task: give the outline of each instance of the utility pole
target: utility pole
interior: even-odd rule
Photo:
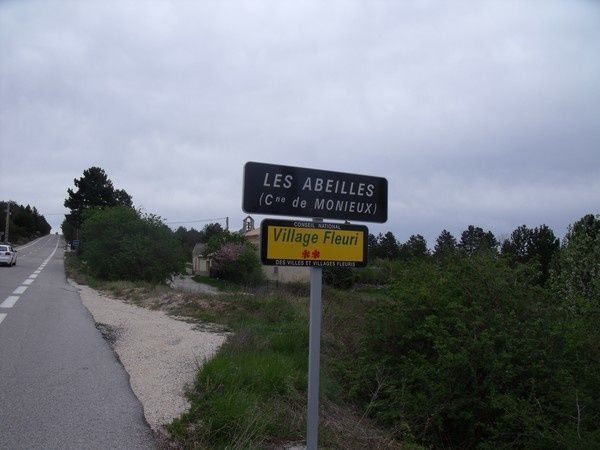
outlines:
[[[226,219],[226,231],[229,231],[229,217],[224,218]]]
[[[4,242],[7,243],[9,242],[9,228],[10,208],[10,201],[11,200],[7,201],[6,210],[6,220],[5,227]]]

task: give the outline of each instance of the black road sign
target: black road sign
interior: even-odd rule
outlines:
[[[247,162],[244,167],[243,212],[270,215],[279,215],[382,223],[387,221],[388,186],[386,178],[370,176],[254,162]]]

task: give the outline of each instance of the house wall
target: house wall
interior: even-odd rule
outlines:
[[[263,265],[262,268],[265,275],[268,280],[274,281],[282,283],[301,282],[309,283],[310,279],[310,272],[309,268],[303,267],[281,266],[269,266]],[[260,234],[252,234],[254,235],[246,236],[249,241],[256,246],[259,258],[260,258]]]
[[[310,281],[310,272],[309,268],[303,267],[279,266],[269,266],[263,265],[263,272],[268,280],[284,283],[298,282],[307,283]]]
[[[193,259],[193,273],[196,274],[200,275],[209,276],[210,272],[210,260],[205,258],[201,257],[198,256]]]

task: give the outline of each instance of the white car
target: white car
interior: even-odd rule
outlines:
[[[17,251],[13,249],[13,247],[9,244],[0,244],[0,264],[4,264],[10,266],[16,265],[17,261]]]

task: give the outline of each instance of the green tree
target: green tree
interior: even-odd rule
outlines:
[[[534,229],[531,240],[530,253],[539,265],[539,269],[541,274],[540,280],[543,285],[550,277],[550,273],[551,267],[556,256],[558,255],[560,247],[560,240],[555,236],[553,231],[547,225],[543,225]]]
[[[189,230],[182,226],[181,226],[175,231],[175,235],[184,248],[185,252],[189,255],[192,251],[194,247],[197,243],[202,242],[202,232],[193,228],[189,229]]]
[[[368,236],[368,251],[369,259],[381,258],[381,252],[379,246],[379,241],[377,237],[373,234],[369,233]]]
[[[554,278],[554,286],[563,297],[570,298],[579,296],[593,302],[596,307],[600,306],[600,215],[588,214],[570,226],[564,239],[560,254],[558,268]]]
[[[72,241],[73,240],[77,237],[77,231],[75,227],[72,222],[67,220],[67,218],[65,218],[62,223],[61,225],[61,229],[63,234],[64,239],[68,242]]]
[[[140,280],[163,284],[173,273],[183,272],[183,259],[181,246],[171,229],[156,215],[144,215],[132,208],[121,206],[85,211],[81,234],[83,243],[81,256],[86,263],[90,274],[102,280],[126,280],[135,281]]]
[[[455,238],[451,233],[444,229],[437,238],[436,243],[433,254],[438,259],[442,258],[446,258],[455,254],[457,250],[457,242]]]
[[[580,441],[576,448],[596,448],[600,439],[600,377],[600,290],[600,215],[588,214],[570,226],[565,237],[551,273],[551,285],[557,297],[557,303],[561,309],[561,321],[558,327],[565,337],[568,347],[564,354],[570,359],[566,365],[576,384],[572,390],[573,411],[576,411],[578,433],[571,432],[575,439]],[[593,442],[584,435],[581,440],[581,430],[586,430],[592,427],[596,430]]]
[[[13,202],[10,203],[9,229],[9,240],[14,243],[24,243],[38,236],[49,234],[51,227],[43,215],[40,215],[36,208],[29,205],[24,206]],[[4,233],[6,222],[6,214],[7,202],[0,202],[0,232],[2,235],[2,240],[4,240]]]
[[[243,244],[247,243],[247,239],[242,235],[236,233],[232,233],[226,230],[223,230],[219,233],[212,233],[208,239],[206,247],[204,251],[205,255],[209,255],[218,251],[226,244],[230,243]]]
[[[460,241],[458,245],[459,250],[468,256],[472,256],[478,253],[496,253],[498,244],[497,240],[491,231],[485,232],[482,228],[469,225],[467,229],[462,232]]]
[[[132,207],[132,200],[130,195],[124,190],[115,190],[112,182],[102,168],[96,167],[92,167],[83,171],[83,176],[78,179],[74,179],[75,190],[67,188],[67,197],[64,202],[64,206],[70,210],[70,213],[65,216],[65,221],[68,225],[63,222],[63,232],[67,240],[71,240],[74,236],[70,236],[66,233],[81,228],[84,212],[90,209],[119,206]]]
[[[512,232],[510,238],[505,240],[502,245],[501,252],[503,256],[507,256],[519,262],[525,262],[529,260],[530,254],[530,246],[533,230],[530,229],[525,225],[520,226]]]
[[[537,271],[537,278],[539,283],[543,284],[549,279],[551,264],[559,249],[560,244],[553,232],[548,226],[544,225],[531,229],[524,224],[513,231],[509,239],[505,240],[502,245],[501,254],[513,263],[518,263],[529,264],[533,270]]]
[[[399,254],[401,258],[406,259],[418,257],[424,257],[430,255],[427,247],[427,243],[425,239],[422,235],[418,234],[416,235],[411,235],[405,243],[401,245],[399,250]]]
[[[210,238],[216,237],[220,238],[227,234],[227,231],[218,223],[209,223],[204,226],[199,235],[199,242],[207,243],[212,239]]]
[[[390,230],[383,235],[380,233],[378,238],[379,244],[379,249],[381,257],[389,259],[395,259],[399,257],[399,246],[397,241],[394,235]]]

